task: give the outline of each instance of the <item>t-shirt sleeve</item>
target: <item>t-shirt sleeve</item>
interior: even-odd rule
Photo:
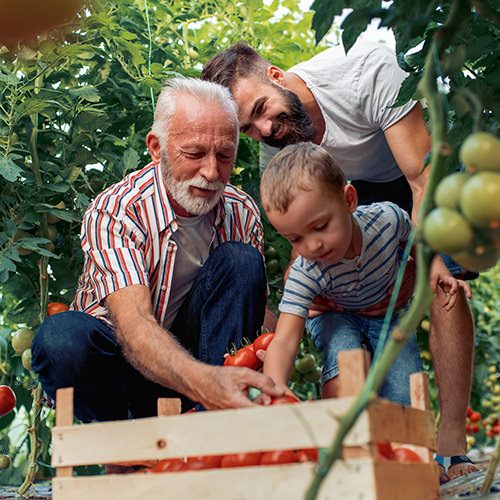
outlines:
[[[82,227],[82,248],[88,260],[88,276],[94,287],[97,298],[101,302],[111,293],[125,287],[136,284],[148,286],[149,282],[144,260],[144,255],[140,248],[142,239],[140,231],[135,228],[133,222],[125,217],[118,217],[99,210],[92,210],[86,213]]]
[[[282,299],[279,306],[279,311],[296,315],[303,318],[307,318],[311,304],[314,298],[319,295],[324,287],[324,280],[317,264],[313,262],[307,261],[299,256],[293,263],[285,285]]]
[[[260,145],[259,164],[259,168],[260,174],[261,176],[272,158],[279,152],[279,148],[275,148],[261,142]]]
[[[390,108],[396,101],[402,83],[408,74],[399,67],[395,54],[390,48],[381,44],[377,44],[368,53],[361,68],[358,91],[358,95],[362,112],[366,120],[371,126],[385,130],[405,116],[415,105],[417,101],[409,101],[402,106]]]

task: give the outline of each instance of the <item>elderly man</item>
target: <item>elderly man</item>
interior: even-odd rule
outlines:
[[[71,310],[48,317],[38,331],[32,346],[33,366],[46,393],[53,398],[58,387],[75,387],[75,415],[84,422],[156,415],[157,397],[181,397],[184,411],[199,402],[206,409],[252,406],[247,389],[254,386],[272,397],[282,393],[269,378],[248,368],[221,367],[226,349],[234,343],[239,346],[243,336],[253,340],[261,327],[265,313],[267,285],[263,256],[263,231],[257,206],[248,195],[228,183],[238,148],[238,124],[236,107],[227,89],[214,83],[179,78],[171,80],[159,96],[153,125],[146,142],[153,162],[104,191],[91,204],[84,217],[81,236],[85,258],[83,271]]]
[[[414,101],[392,108],[406,74],[399,68],[394,53],[385,45],[358,40],[347,54],[340,46],[326,50],[316,56],[285,71],[271,64],[245,43],[239,42],[214,57],[205,65],[201,78],[223,84],[229,88],[238,106],[240,130],[256,140],[265,143],[261,145],[261,167],[265,168],[271,156],[285,145],[302,141],[311,141],[322,146],[330,152],[357,189],[360,205],[378,201],[393,201],[411,213],[415,222],[427,185],[428,171],[423,169],[425,157],[431,147],[431,140],[425,125],[420,104]],[[474,338],[473,320],[467,300],[471,290],[466,282],[458,280],[458,303],[449,311],[440,306],[445,299],[437,281],[438,270],[448,273],[442,258],[436,258],[431,273],[431,285],[436,295],[431,311],[431,328],[430,345],[439,392],[441,416],[438,438],[438,460],[443,466],[442,481],[476,469],[466,456],[465,421],[471,387]],[[455,277],[465,277],[464,270],[449,260],[446,265]],[[316,314],[333,306],[318,304]],[[380,314],[381,307],[362,314]]]

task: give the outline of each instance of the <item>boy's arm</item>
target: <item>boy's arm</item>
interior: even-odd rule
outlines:
[[[266,351],[263,368],[263,373],[272,378],[277,385],[287,386],[290,378],[294,362],[296,358],[305,325],[305,319],[289,313],[281,313],[279,317],[274,337]]]

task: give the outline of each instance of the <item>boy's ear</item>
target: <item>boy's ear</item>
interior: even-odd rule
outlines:
[[[355,211],[358,205],[358,201],[357,194],[356,190],[352,184],[347,184],[344,188],[344,196],[349,212],[352,213]]]
[[[267,70],[267,73],[269,78],[271,82],[272,83],[276,84],[282,87],[284,87],[285,83],[284,72],[279,68],[275,66],[269,66]]]

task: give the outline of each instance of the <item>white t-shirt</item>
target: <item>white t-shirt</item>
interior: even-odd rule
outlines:
[[[331,153],[350,181],[360,179],[373,182],[385,182],[394,180],[403,175],[394,158],[384,135],[384,131],[405,116],[417,102],[411,101],[400,107],[389,108],[396,100],[402,82],[408,75],[399,67],[393,50],[385,44],[358,39],[346,56],[344,49],[340,46],[327,49],[309,60],[292,67],[289,71],[299,76],[305,83],[314,96],[325,120],[325,131],[321,145]],[[265,168],[277,150],[261,142],[261,169]]]
[[[179,309],[184,301],[187,294],[190,290],[197,275],[208,257],[213,231],[215,214],[212,210],[209,214],[193,217],[181,217],[176,214],[176,220],[179,227],[177,231],[173,233],[172,238],[177,245],[175,260],[175,265],[173,269],[172,286],[163,328],[170,329]]]

